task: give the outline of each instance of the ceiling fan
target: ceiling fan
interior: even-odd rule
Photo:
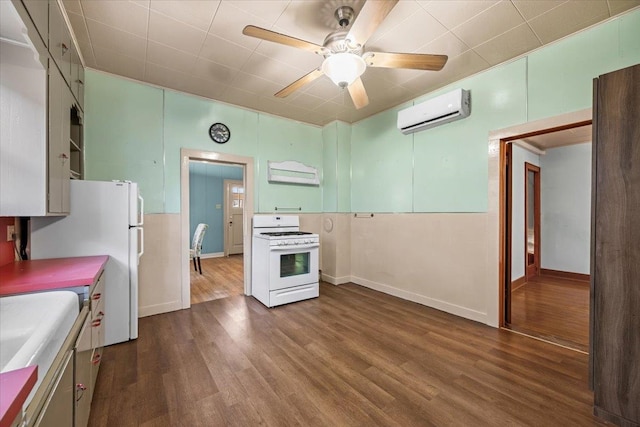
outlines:
[[[283,98],[323,75],[327,75],[335,84],[342,88],[347,88],[356,108],[359,109],[368,105],[369,100],[360,76],[365,72],[367,66],[376,67],[414,69],[438,71],[443,68],[448,58],[444,55],[364,51],[365,44],[399,0],[391,0],[385,1],[373,0],[366,2],[354,21],[354,10],[349,6],[341,6],[336,9],[334,15],[340,25],[339,29],[327,35],[322,46],[303,40],[251,25],[246,26],[242,31],[245,35],[309,51],[325,57],[321,67],[310,72],[275,94],[276,97]]]

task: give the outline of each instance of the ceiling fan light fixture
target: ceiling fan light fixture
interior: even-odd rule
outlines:
[[[342,88],[348,87],[350,85],[363,74],[366,68],[366,64],[362,57],[353,53],[343,52],[341,53],[333,54],[325,59],[321,68],[324,74],[328,76],[335,84]]]

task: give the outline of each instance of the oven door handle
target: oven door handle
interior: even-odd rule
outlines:
[[[313,244],[296,245],[282,246],[271,246],[270,249],[272,251],[297,251],[301,249],[311,249],[318,248],[320,244],[316,243],[311,243]]]

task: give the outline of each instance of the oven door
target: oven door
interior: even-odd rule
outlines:
[[[270,247],[270,290],[274,290],[314,283],[318,283],[318,273],[319,269],[318,260],[318,251],[319,245],[316,243],[293,246],[283,247],[274,246]]]

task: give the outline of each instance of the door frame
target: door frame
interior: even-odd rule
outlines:
[[[229,183],[234,183],[241,182],[244,188],[245,184],[243,180],[229,179],[223,179],[223,187],[224,191],[223,200],[223,213],[224,217],[223,224],[223,247],[224,257],[229,256],[230,238],[229,229],[227,226],[230,208],[229,204],[230,200],[228,192],[228,187]],[[243,231],[243,245],[244,243],[244,229]],[[244,204],[243,206],[243,219],[244,217]],[[246,192],[244,198],[246,200]],[[243,252],[244,254],[244,247]]]
[[[540,222],[541,218],[540,211],[540,178],[541,168],[525,161],[524,166],[524,187],[524,231],[525,237],[524,241],[525,265],[525,274],[526,280],[539,275],[540,269]],[[534,173],[534,187],[533,191],[534,205],[534,262],[531,267],[528,262],[528,206],[529,198],[528,175],[529,171]],[[533,273],[529,272],[533,269]]]
[[[251,224],[254,213],[254,158],[232,154],[181,148],[180,156],[181,160],[180,173],[181,207],[181,300],[183,309],[190,308],[191,304],[190,299],[191,290],[190,283],[190,267],[189,252],[190,246],[189,213],[189,162],[193,160],[198,161],[208,161],[216,163],[243,166],[243,180],[245,188],[245,206],[243,220],[243,242],[245,254],[243,258],[244,266],[244,295],[252,296],[251,277]]]
[[[511,197],[507,195],[507,190],[511,191],[511,179],[508,158],[509,149],[507,145],[517,140],[544,134],[575,128],[592,124],[591,108],[573,113],[569,113],[531,123],[527,123],[502,130],[491,132],[492,140],[499,142],[498,152],[499,156],[499,201],[498,210],[499,232],[498,277],[499,281],[498,294],[498,327],[504,327],[508,325],[510,315],[511,271],[512,254],[511,249],[511,228],[512,214]]]

